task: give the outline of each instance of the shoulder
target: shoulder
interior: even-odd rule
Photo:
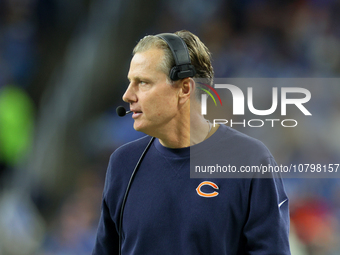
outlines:
[[[145,136],[138,139],[125,144],[116,149],[111,155],[110,158],[110,162],[118,159],[123,161],[130,160],[136,157],[139,157],[149,142],[151,138],[150,136]]]
[[[248,155],[249,156],[253,155],[258,157],[260,156],[264,158],[273,158],[268,148],[264,144],[264,143],[259,140],[249,136],[241,132],[224,125],[221,125],[219,129],[218,136],[219,142],[220,140],[219,146],[226,147],[230,150],[234,151],[235,153],[239,153],[244,156]]]
[[[151,136],[145,136],[143,137],[123,145],[118,148],[111,154],[107,171],[107,179],[117,178],[121,178],[123,176],[128,176],[130,175],[144,150],[151,139]]]
[[[123,145],[118,148],[111,154],[107,170],[105,182],[104,194],[106,195],[109,190],[112,190],[114,184],[114,193],[118,193],[122,191],[126,185],[140,157],[147,145],[152,138],[149,136],[145,136],[143,137]]]

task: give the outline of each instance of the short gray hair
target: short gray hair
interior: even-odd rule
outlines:
[[[133,55],[134,55],[139,52],[144,52],[150,49],[155,48],[161,49],[165,52],[164,53],[163,61],[160,62],[160,71],[164,72],[168,77],[167,79],[170,84],[173,82],[170,78],[169,75],[171,68],[175,65],[175,61],[171,51],[169,47],[166,42],[162,39],[156,36],[150,35],[148,35],[146,36],[140,40],[133,50]]]
[[[206,84],[212,85],[213,82],[214,72],[213,68],[211,64],[211,54],[208,49],[201,41],[197,36],[190,32],[185,30],[182,30],[174,33],[183,39],[183,40],[187,45],[189,52],[191,63],[196,69],[196,74],[194,78],[199,78],[203,80]],[[133,51],[133,55],[139,52],[143,52],[148,50],[152,48],[156,48],[164,50],[164,58],[159,67],[161,71],[167,74],[169,84],[173,83],[169,76],[171,68],[175,65],[175,61],[171,51],[167,43],[162,39],[156,36],[152,35],[148,35],[141,39],[135,47]],[[201,90],[196,89],[197,96],[199,97]]]

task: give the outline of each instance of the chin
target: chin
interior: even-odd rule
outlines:
[[[153,136],[150,134],[154,133],[152,131],[152,127],[144,125],[136,125],[136,122],[134,125],[134,129],[137,131],[145,133],[147,135]]]
[[[135,121],[133,128],[134,127],[135,130],[140,132],[144,132],[145,134],[146,127],[142,125],[138,125]]]

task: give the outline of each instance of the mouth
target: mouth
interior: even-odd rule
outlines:
[[[135,119],[141,116],[142,115],[142,111],[133,111],[132,119],[133,118]]]

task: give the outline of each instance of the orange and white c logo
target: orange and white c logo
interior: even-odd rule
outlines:
[[[201,187],[205,185],[208,185],[218,190],[220,188],[214,183],[209,181],[205,181],[201,183],[200,183],[196,189],[198,195],[200,196],[209,198],[217,196],[219,193],[215,191],[211,193],[206,193],[201,191]]]

